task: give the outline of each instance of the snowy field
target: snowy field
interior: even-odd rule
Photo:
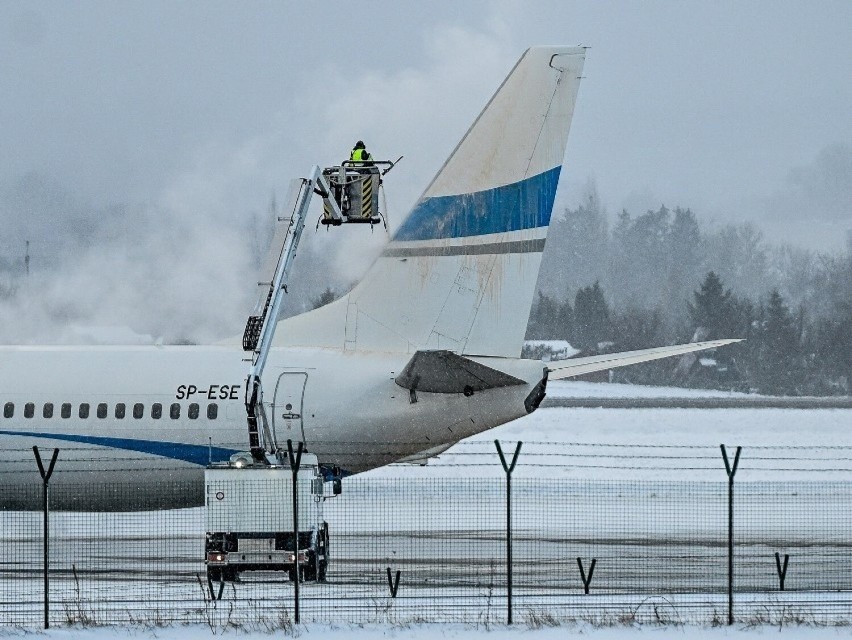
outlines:
[[[845,409],[652,409],[546,408],[506,425],[471,438],[431,461],[427,467],[407,470],[405,474],[471,474],[503,474],[493,441],[499,438],[505,450],[513,449],[516,441],[524,441],[517,474],[539,475],[541,466],[548,463],[548,476],[584,479],[718,480],[725,473],[719,445],[724,443],[732,454],[737,445],[744,448],[736,480],[852,480],[852,411]],[[548,397],[648,398],[685,397],[734,397],[744,395],[731,392],[563,381],[548,384]],[[400,473],[397,466],[373,471],[371,475],[393,477]],[[680,459],[690,459],[689,464],[681,464]]]
[[[849,637],[849,627],[767,626],[702,627],[662,626],[658,625],[598,627],[586,623],[543,628],[520,624],[510,627],[503,625],[484,626],[458,625],[414,625],[382,625],[299,625],[285,632],[279,630],[274,632],[237,630],[223,635],[244,640],[266,640],[271,637],[295,637],[328,640],[371,640],[379,638],[418,640],[466,639],[499,640],[563,640],[567,637],[577,636],[594,640],[635,640],[643,638],[706,640],[723,640],[733,638],[740,640],[760,640],[767,637],[803,640],[831,640]],[[133,638],[156,638],[162,640],[203,640],[222,635],[221,631],[214,635],[209,627],[196,625],[166,628],[121,630],[121,635]],[[95,628],[91,629],[55,629],[37,635],[62,640],[108,640],[118,636],[115,628]],[[30,637],[35,634],[15,630],[0,631],[0,637]]]
[[[744,393],[674,387],[669,387],[621,384],[617,383],[594,383],[569,380],[556,380],[548,383],[547,390],[548,397],[640,398],[721,397],[749,397]]]
[[[647,632],[717,638],[761,633],[761,625],[785,626],[791,623],[848,624],[852,618],[852,537],[847,530],[852,504],[852,411],[784,409],[546,409],[457,445],[426,466],[392,466],[344,481],[344,497],[330,501],[325,511],[337,545],[328,585],[303,584],[304,618],[338,620],[342,627],[310,625],[295,630],[306,637],[516,637],[521,632],[546,639],[570,631],[607,639]],[[55,624],[91,613],[95,619],[132,609],[135,619],[151,621],[177,605],[194,626],[155,631],[158,637],[208,637],[207,619],[220,632],[233,606],[254,606],[265,620],[292,599],[292,587],[278,576],[258,574],[227,590],[217,607],[204,600],[204,585],[199,580],[203,514],[197,510],[126,515],[56,514],[51,522],[59,535],[52,552],[80,569],[79,584],[68,571],[53,578]],[[743,619],[736,631],[702,627],[725,611],[726,476],[719,445],[744,447],[738,472],[738,611]],[[492,441],[499,439],[510,457],[517,441],[524,441],[513,483],[515,534],[517,630],[501,627],[505,612],[503,472]],[[28,606],[34,613],[28,626],[37,626],[41,587],[37,561],[31,562],[26,577],[3,570],[1,615]],[[715,395],[707,392],[564,382],[550,385],[552,395],[670,396],[675,393]],[[17,528],[4,519],[4,531],[20,557],[39,558],[38,517],[18,515]],[[597,557],[599,564],[590,596],[583,596],[574,559]],[[774,552],[790,553],[791,567],[787,593],[776,591]],[[399,599],[391,602],[383,573],[388,565],[404,570]],[[835,637],[835,629],[794,626],[790,637]],[[56,637],[103,638],[109,631],[56,630]],[[411,622],[463,618],[469,626],[419,625]],[[160,537],[170,553],[150,556],[150,539]],[[551,615],[569,625],[558,629],[531,629],[549,624]],[[673,624],[668,629],[652,625],[661,619]],[[118,554],[104,542],[122,544]]]

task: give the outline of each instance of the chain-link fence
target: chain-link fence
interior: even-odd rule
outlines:
[[[506,622],[511,611],[515,621],[583,620],[600,623],[639,621],[728,622],[729,609],[737,621],[849,622],[852,617],[852,485],[852,448],[818,452],[787,448],[744,449],[733,479],[733,501],[729,506],[729,480],[719,449],[623,447],[526,443],[511,477],[511,513],[507,513],[507,493],[514,443],[507,443],[504,468],[492,444],[479,443],[448,457],[448,464],[424,468],[400,466],[343,479],[343,494],[322,501],[320,518],[329,525],[323,572],[300,572],[299,613],[302,621],[374,622],[393,621]],[[51,511],[48,526],[49,624],[193,622],[277,627],[295,619],[294,565],[211,572],[207,509],[199,508],[121,513]],[[42,626],[45,609],[43,513],[7,510],[0,512],[3,546],[0,564],[0,625]],[[291,501],[291,485],[281,484],[255,497],[258,508]],[[186,495],[199,491],[187,481],[170,482],[165,474],[158,492]],[[130,478],[107,489],[130,504],[140,487]],[[38,504],[44,487],[35,482],[9,503]],[[225,553],[259,552],[259,538],[216,549]],[[65,481],[62,492],[104,492],[89,481]],[[577,449],[582,446],[582,460],[611,476],[584,480]],[[310,505],[302,505],[300,531],[315,531]],[[287,530],[268,549],[293,549]],[[743,469],[774,471],[776,478],[753,479]],[[732,562],[729,566],[729,532],[733,535]],[[61,473],[62,455],[54,473]]]

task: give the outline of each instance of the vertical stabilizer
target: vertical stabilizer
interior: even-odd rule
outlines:
[[[353,350],[411,352],[421,349],[444,349],[463,354],[519,357],[532,302],[586,50],[576,47],[535,47],[526,51],[424,192],[376,263],[349,295],[325,307],[284,321],[278,334],[277,346],[319,346]]]

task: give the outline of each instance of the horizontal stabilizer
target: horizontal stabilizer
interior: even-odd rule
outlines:
[[[556,380],[619,367],[710,349],[741,341],[741,339],[724,339],[718,340],[692,343],[647,349],[569,359],[548,365],[549,375],[549,380]]]
[[[505,373],[478,363],[447,350],[425,350],[416,352],[400,374],[395,379],[396,384],[406,389],[437,393],[462,393],[466,391],[480,391],[494,388],[525,384],[525,382]]]

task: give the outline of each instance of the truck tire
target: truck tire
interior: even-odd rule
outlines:
[[[312,563],[311,565],[305,566],[302,570],[302,576],[304,581],[316,581],[317,577],[317,572],[315,567]]]

